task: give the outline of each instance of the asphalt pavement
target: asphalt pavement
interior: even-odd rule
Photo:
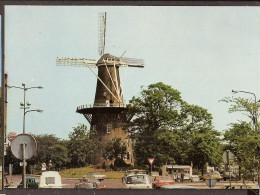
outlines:
[[[223,187],[228,185],[230,184],[229,181],[223,181],[217,182],[215,186],[211,188],[207,186],[206,182],[204,181],[194,182],[190,182],[184,181],[186,182],[175,182],[175,184],[173,185],[179,186],[177,185],[181,186],[185,185],[197,187],[195,188],[200,189],[223,189]],[[122,180],[120,179],[105,179],[105,180],[101,182],[107,186],[104,188],[113,189],[119,189],[123,188]],[[63,188],[70,189],[74,188],[75,184],[75,183],[79,181],[79,178],[62,178],[62,182]],[[9,176],[8,178],[9,182],[12,182],[10,188],[17,188],[17,184],[18,186],[22,180],[22,175],[14,175],[11,177]],[[231,185],[234,186],[241,186],[244,184],[240,181],[232,181]],[[247,186],[251,186],[252,188],[259,187],[256,185],[258,184],[251,181],[249,182],[247,182]],[[39,175],[31,175],[27,174],[27,177],[34,177],[38,179],[39,182]]]

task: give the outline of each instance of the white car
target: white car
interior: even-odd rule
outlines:
[[[130,189],[152,189],[152,185],[151,180],[149,175],[145,174],[130,174],[123,178],[123,183],[125,188]]]

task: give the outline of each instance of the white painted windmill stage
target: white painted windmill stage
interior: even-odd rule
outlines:
[[[60,66],[81,66],[88,67],[97,78],[97,83],[94,104],[89,106],[85,105],[78,107],[76,112],[83,114],[90,124],[91,126],[91,130],[96,130],[100,141],[103,146],[110,141],[112,141],[116,138],[121,138],[122,141],[126,143],[128,151],[124,162],[132,164],[134,163],[132,147],[128,132],[122,128],[124,124],[132,118],[124,113],[126,106],[124,102],[119,72],[119,67],[135,67],[144,68],[143,60],[132,58],[126,58],[122,57],[124,54],[120,57],[116,57],[105,52],[106,19],[106,13],[104,12],[99,14],[99,55],[101,56],[99,60],[95,60],[82,58],[59,58],[58,56],[56,63]],[[100,152],[95,163],[99,164],[103,163],[105,159],[103,159]],[[98,67],[98,74],[92,69]],[[106,161],[106,164],[111,164],[111,162]]]

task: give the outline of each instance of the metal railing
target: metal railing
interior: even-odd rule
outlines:
[[[78,106],[77,109],[78,110],[89,108],[95,108],[110,107],[116,107],[114,108],[118,107],[125,108],[127,104],[123,103],[97,103],[93,104],[89,104]]]

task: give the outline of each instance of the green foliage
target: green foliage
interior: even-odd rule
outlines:
[[[92,130],[90,133],[87,129],[87,126],[81,124],[77,127],[74,127],[72,132],[69,135],[68,145],[69,155],[71,161],[70,165],[73,167],[80,167],[93,163],[96,156],[98,152],[97,152],[100,148],[98,140],[96,134],[97,133]]]
[[[226,97],[219,101],[229,103],[229,113],[237,112],[241,112],[251,120],[248,122],[240,120],[239,122],[230,124],[230,129],[226,130],[224,135],[224,139],[227,143],[226,148],[230,149],[234,153],[236,157],[236,162],[239,166],[242,174],[245,179],[250,176],[254,173],[258,172],[259,173],[258,169],[260,164],[260,144],[259,123],[258,123],[260,104],[256,100],[248,99],[239,97],[235,98]],[[244,93],[250,93],[249,91]]]
[[[127,126],[134,141],[135,158],[138,166],[148,164],[147,158],[155,157],[154,164],[158,166],[175,163],[180,164],[189,164],[193,160],[194,165],[201,168],[208,162],[212,165],[218,165],[221,158],[220,152],[221,148],[220,140],[218,138],[219,134],[213,130],[212,123],[212,116],[208,113],[206,109],[194,105],[190,105],[183,101],[180,95],[180,92],[174,89],[170,86],[160,82],[148,86],[148,89],[142,89],[140,97],[133,97],[130,103],[129,110],[129,114],[134,115],[133,120]]]
[[[243,121],[239,123],[233,123],[229,129],[225,132],[224,137],[228,144],[227,144],[230,150],[234,153],[236,157],[236,161],[241,168],[242,173],[244,177],[248,177],[246,176],[251,172],[257,172],[257,168],[255,167],[259,166],[260,154],[259,155],[260,149],[260,136],[258,132],[254,131],[247,122]]]
[[[122,142],[121,138],[117,138],[113,141],[111,141],[107,143],[105,147],[104,147],[102,151],[103,151],[102,156],[106,159],[112,160],[115,159],[113,167],[113,169],[117,167],[125,167],[129,166],[123,161],[124,157],[127,153],[127,148],[125,143],[123,142]]]
[[[255,102],[255,100],[238,97],[236,98],[232,97],[226,97],[221,100],[220,101],[220,102],[224,102],[230,104],[229,111],[229,113],[240,112],[241,112],[250,119],[252,127],[255,128],[255,125],[257,125],[257,127],[259,127],[259,124],[257,122],[257,118],[259,118],[259,114],[260,104]]]

